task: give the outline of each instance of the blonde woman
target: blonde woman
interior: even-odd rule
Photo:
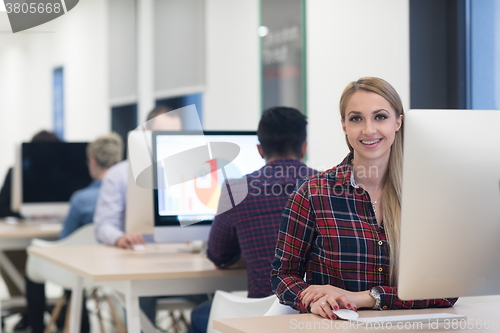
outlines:
[[[350,152],[346,158],[336,167],[304,180],[291,196],[285,210],[279,233],[272,273],[272,287],[281,302],[303,312],[311,312],[326,318],[336,319],[332,311],[342,308],[354,310],[359,308],[384,309],[438,307],[449,307],[455,303],[456,299],[404,301],[397,298],[397,271],[399,240],[403,129],[404,113],[400,97],[390,84],[380,78],[366,77],[351,83],[345,88],[340,101],[341,123]]]

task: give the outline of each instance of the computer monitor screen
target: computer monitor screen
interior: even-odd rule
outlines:
[[[154,181],[158,188],[154,193],[155,215],[155,241],[160,242],[179,242],[193,240],[204,240],[208,239],[210,224],[216,214],[222,185],[225,179],[237,179],[260,168],[266,163],[259,154],[256,146],[259,142],[255,132],[206,132],[202,135],[198,132],[153,132],[153,153],[155,158]],[[200,154],[196,156],[207,156],[207,158],[199,157],[204,161],[193,168],[193,163],[183,163],[185,153],[189,151],[193,152],[195,148]],[[234,158],[228,157],[227,152],[234,153]],[[186,172],[177,178],[176,172]],[[238,147],[240,151],[235,151],[233,147]],[[178,158],[179,163],[171,163]]]
[[[26,216],[37,215],[49,215],[64,216],[67,212],[69,199],[74,192],[89,185],[91,181],[87,165],[86,147],[88,143],[40,142],[33,142],[29,143],[22,143],[19,164],[21,179],[21,214]]]
[[[401,299],[427,299],[500,294],[500,110],[410,110],[405,116],[405,122],[400,259],[398,294]]]

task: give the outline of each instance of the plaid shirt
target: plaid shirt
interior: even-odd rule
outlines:
[[[228,210],[229,201],[227,187],[223,186],[218,210],[225,212],[216,216],[213,221],[208,243],[207,257],[215,264],[221,268],[229,266],[237,261],[242,254],[247,264],[249,297],[255,298],[273,295],[269,281],[269,272],[274,253],[278,231],[282,214],[288,198],[300,180],[316,173],[298,160],[286,159],[279,159],[269,163],[259,170],[239,180],[230,180],[232,197],[244,200],[233,208]]]
[[[308,312],[298,297],[301,291],[312,285],[332,285],[349,291],[358,292],[376,287],[381,297],[380,308],[385,309],[439,307],[448,307],[453,305],[457,299],[447,299],[404,301],[397,297],[397,288],[389,284],[389,250],[384,229],[378,226],[368,193],[361,188],[354,188],[351,179],[352,169],[350,164],[351,154],[343,162],[336,167],[302,181],[290,198],[284,212],[279,232],[272,272],[272,288],[282,302],[302,312]]]

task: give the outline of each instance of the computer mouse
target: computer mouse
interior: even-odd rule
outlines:
[[[6,216],[5,221],[8,224],[15,225],[19,223],[19,219],[15,217],[7,217]]]
[[[354,320],[358,318],[359,316],[360,315],[356,312],[352,310],[344,309],[340,309],[336,311],[331,310],[339,319],[350,320]]]
[[[145,245],[141,244],[136,244],[132,245],[132,250],[135,251],[144,251],[145,249]]]

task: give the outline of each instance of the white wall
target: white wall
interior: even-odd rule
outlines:
[[[409,105],[409,72],[409,0],[341,0],[307,0],[307,68],[309,132],[309,159],[308,164],[322,170],[340,163],[348,151],[341,128],[338,104],[342,91],[348,83],[364,76],[377,76],[386,80],[394,86],[401,96],[406,110]]]
[[[136,5],[135,0],[108,0],[109,21],[108,19],[109,43],[108,43],[110,63],[110,101],[113,106],[128,104],[132,104],[137,102],[137,64]]]
[[[260,116],[260,105],[259,42],[257,34],[257,29],[259,22],[259,0],[206,0],[206,88],[204,96],[204,127],[208,130],[256,130]]]
[[[65,140],[70,141],[88,141],[110,129],[108,101],[109,69],[107,47],[107,1],[99,0],[81,0],[74,9],[62,17],[24,33],[10,34],[0,34],[0,157],[0,179],[4,175],[8,167],[13,164],[15,143],[29,141],[33,134],[42,129],[52,130],[52,70],[59,66],[64,66],[65,94]],[[5,13],[0,13],[0,19],[4,24],[7,17]]]
[[[63,17],[35,29],[47,33],[27,34],[0,34],[0,155],[0,178],[12,161],[14,142],[28,140],[35,131],[52,126],[52,69],[64,64],[66,89],[66,140],[89,140],[110,129],[108,41],[107,37],[108,17],[107,0],[85,0]],[[401,95],[406,107],[409,103],[409,25],[408,0],[308,0],[307,5],[307,66],[309,133],[309,164],[322,170],[339,163],[347,151],[339,122],[338,103],[341,92],[347,83],[363,76],[380,76],[394,85]],[[259,17],[259,0],[205,0],[206,28],[206,85],[204,97],[204,125],[206,129],[256,130],[260,115],[260,96],[259,41],[256,33]],[[0,27],[5,23],[6,13],[0,13]]]
[[[379,76],[391,83],[399,91],[406,109],[409,104],[409,0],[308,0],[307,5],[307,71],[309,134],[309,164],[321,170],[337,165],[348,152],[340,125],[338,103],[342,91],[349,82],[364,76]],[[258,25],[259,9],[258,0],[206,0],[206,43],[207,55],[204,124],[206,129],[256,130],[260,115],[260,91],[259,46],[255,31]]]
[[[0,49],[0,156],[3,156],[0,160],[0,181],[2,181],[8,167],[11,166],[14,160],[14,142],[21,140],[28,125],[27,122],[23,122],[18,113],[23,110],[27,98],[19,98],[19,92],[23,90],[24,81],[23,83],[24,72],[25,54],[22,46],[17,43],[12,43],[11,47]],[[4,39],[0,37],[0,40]]]

